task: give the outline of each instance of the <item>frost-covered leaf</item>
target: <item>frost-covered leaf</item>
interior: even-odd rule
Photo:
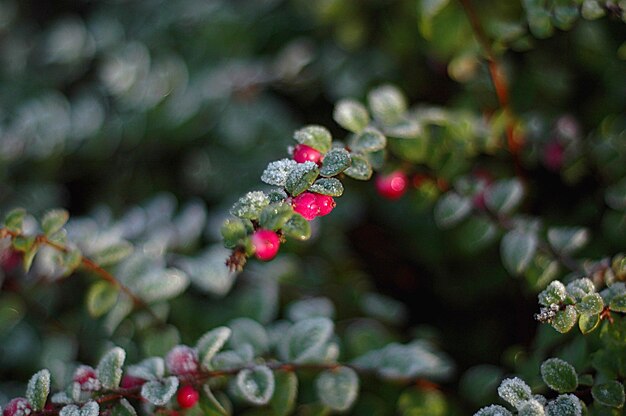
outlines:
[[[351,154],[351,166],[344,171],[346,175],[354,179],[361,180],[367,180],[371,177],[373,172],[372,167],[370,163],[365,157],[355,154]]]
[[[485,205],[493,212],[500,215],[506,215],[511,213],[517,208],[524,196],[524,188],[521,182],[517,179],[500,180],[486,189],[485,194]]]
[[[360,306],[365,314],[372,317],[391,324],[399,324],[405,321],[407,317],[407,310],[405,305],[401,302],[376,292],[369,293],[365,293],[361,298]]]
[[[90,287],[87,293],[87,297],[86,301],[87,305],[87,310],[92,317],[97,318],[108,312],[117,302],[119,294],[119,289],[108,282],[103,280],[100,280],[93,283]]]
[[[602,311],[604,307],[604,303],[602,297],[597,293],[593,293],[583,297],[581,301],[576,304],[576,309],[579,314],[585,315],[589,315],[598,314]]]
[[[336,122],[345,129],[355,133],[361,132],[370,123],[369,114],[366,108],[360,103],[356,101],[348,99],[341,99],[335,106],[333,114],[333,117]]]
[[[133,406],[123,397],[111,410],[111,416],[136,416],[137,413]]]
[[[600,320],[599,314],[592,315],[581,315],[579,319],[579,328],[582,334],[587,334],[595,330],[599,326]]]
[[[390,85],[384,85],[372,90],[368,95],[368,104],[375,119],[384,124],[395,124],[400,120],[406,111],[407,107],[407,101],[403,94],[397,87]]]
[[[279,351],[279,355],[283,360],[291,362],[299,363],[315,361],[319,360],[321,355],[324,351],[325,346],[332,336],[334,327],[333,322],[326,318],[321,317],[317,318],[312,318],[300,321],[291,326],[282,339],[278,347]]]
[[[225,263],[225,260],[231,252],[220,246],[213,246],[196,257],[183,258],[179,260],[177,265],[187,274],[193,285],[202,291],[213,295],[222,296],[226,295],[230,290],[235,281],[236,272],[231,271]]]
[[[475,416],[513,416],[511,412],[505,408],[499,405],[492,405],[482,408],[473,415]]]
[[[101,266],[106,266],[118,263],[129,256],[133,253],[134,248],[132,244],[126,241],[119,241],[115,243],[97,251],[97,252],[91,255],[91,259],[95,262]]]
[[[575,391],[578,385],[578,377],[575,368],[570,364],[565,361],[558,358],[551,358],[544,361],[541,365],[541,376],[546,385],[552,389],[560,393],[565,393]]]
[[[337,197],[341,196],[343,194],[344,188],[342,184],[338,179],[334,178],[319,178],[309,189],[310,192]]]
[[[247,344],[253,347],[254,353],[256,355],[263,355],[269,349],[269,339],[266,330],[260,323],[248,318],[238,318],[229,322],[228,327],[232,330],[228,343],[231,348],[235,349]]]
[[[244,369],[237,374],[236,381],[236,385],[239,391],[246,400],[255,405],[264,405],[268,403],[274,394],[275,386],[274,374],[266,365],[260,365],[262,366],[257,366],[252,369]]]
[[[457,224],[469,215],[473,204],[469,198],[461,196],[455,192],[448,192],[437,201],[434,210],[434,217],[438,226],[442,228],[448,228]]]
[[[335,309],[333,303],[327,297],[318,297],[316,298],[312,298],[299,300],[292,303],[287,307],[286,314],[289,319],[294,322],[317,317],[323,317],[333,319],[335,314]]]
[[[567,293],[566,288],[560,281],[552,281],[545,290],[539,293],[538,298],[539,303],[544,306],[549,306],[552,304],[559,304],[565,301]]]
[[[32,376],[28,383],[26,393],[26,398],[34,411],[39,411],[43,409],[46,403],[50,390],[50,373],[47,369],[43,369]]]
[[[12,210],[7,213],[4,220],[4,224],[7,229],[12,232],[18,233],[22,232],[23,223],[26,213],[26,211],[22,208],[17,208]]]
[[[211,368],[218,370],[227,370],[236,369],[241,367],[246,364],[247,360],[244,360],[241,355],[234,351],[224,351],[216,354],[211,361]],[[248,344],[247,346],[251,348]]]
[[[560,395],[554,400],[549,402],[546,407],[546,416],[582,416],[582,406],[580,401],[575,395],[571,394],[565,395]]]
[[[130,376],[150,381],[155,380],[162,378],[165,373],[165,362],[163,358],[159,357],[149,357],[134,365],[128,367],[127,372]]]
[[[298,143],[307,145],[323,153],[327,152],[331,149],[332,137],[329,131],[324,127],[315,125],[311,125],[298,130],[294,134],[294,138]]]
[[[536,235],[532,233],[521,232],[516,230],[512,230],[507,233],[501,241],[500,250],[502,261],[505,267],[511,274],[518,275],[524,272],[530,264],[537,250],[538,242]]]
[[[230,402],[224,402],[224,400],[219,400],[217,395],[222,393],[218,391],[215,395],[209,386],[209,382],[203,385],[203,391],[207,400],[201,401],[201,405],[207,416],[230,416],[232,413],[231,409],[224,404],[230,404]],[[226,396],[222,395],[221,398],[227,400]]]
[[[586,245],[589,240],[589,232],[587,229],[576,227],[553,227],[549,229],[547,234],[549,242],[556,252],[566,254],[572,253]]]
[[[257,219],[262,209],[270,203],[267,195],[261,191],[253,191],[248,193],[239,199],[233,206],[230,211],[233,215],[241,218],[250,219]]]
[[[327,153],[324,157],[322,162],[322,166],[320,170],[320,175],[326,177],[331,177],[336,175],[342,172],[346,169],[351,165],[351,160],[349,152],[343,148],[334,148]]]
[[[584,0],[582,3],[581,14],[584,19],[589,20],[594,20],[605,16],[606,12],[602,6],[599,0]]]
[[[67,210],[61,209],[54,209],[56,210],[51,210],[45,213],[41,221],[42,230],[46,236],[50,236],[58,231],[66,224],[69,219],[69,214]]]
[[[155,380],[144,383],[141,389],[141,397],[156,406],[163,406],[168,403],[177,391],[179,384],[178,378],[174,376],[171,376],[161,380]]]
[[[285,235],[289,237],[304,241],[311,237],[311,230],[309,222],[301,215],[296,212],[285,224],[282,230]]]
[[[626,293],[623,293],[612,298],[609,304],[609,309],[612,311],[626,313]]]
[[[292,216],[294,212],[292,207],[289,203],[281,202],[279,203],[274,203],[267,206],[261,211],[259,222],[260,226],[265,229],[276,230],[281,229],[284,225]]]
[[[342,366],[335,369],[325,370],[319,374],[315,382],[317,395],[321,402],[330,408],[337,411],[345,411],[350,408],[358,396],[359,386],[359,379],[355,371],[348,367]]]
[[[274,373],[275,383],[275,389],[271,399],[269,405],[273,412],[277,416],[286,416],[292,413],[293,409],[295,408],[298,391],[298,379],[295,373],[290,371],[278,371]]]
[[[230,328],[222,326],[213,329],[204,334],[197,342],[196,347],[200,363],[204,369],[211,370],[211,361],[216,353],[220,350],[229,338],[232,332]]]
[[[565,333],[569,331],[576,323],[578,316],[575,307],[571,305],[567,305],[565,309],[557,312],[551,324],[557,331],[561,333]]]
[[[368,153],[382,150],[386,147],[387,139],[380,131],[374,128],[367,128],[351,140],[351,150],[355,152]]]
[[[261,178],[262,181],[270,185],[276,185],[274,186],[284,187],[290,172],[296,167],[298,163],[294,160],[285,158],[280,160],[269,163],[262,175]]]
[[[253,228],[251,222],[247,220],[243,220],[239,218],[228,218],[223,224],[221,228],[221,234],[223,238],[224,246],[231,249],[241,245],[242,241],[247,237],[248,233],[248,229],[252,230]],[[243,221],[247,221],[249,223],[248,225]]]
[[[105,354],[100,361],[97,367],[97,373],[98,379],[101,383],[102,387],[106,389],[113,389],[118,387],[122,377],[122,367],[126,357],[126,353],[121,347],[114,347]]]
[[[90,400],[80,408],[73,404],[68,405],[63,407],[59,412],[59,416],[97,416],[100,414],[99,410],[99,405],[96,401]]]
[[[575,299],[575,301],[579,302],[586,296],[590,294],[595,293],[595,287],[593,283],[590,279],[586,278],[580,278],[582,279],[577,279],[569,283],[566,288],[567,289],[567,293]]]
[[[318,166],[314,162],[309,161],[302,163],[298,163],[296,167],[290,171],[285,184],[285,188],[290,195],[296,196],[307,190],[314,182],[317,179],[319,172]]]
[[[518,416],[545,416],[544,406],[538,401],[533,399],[521,403],[518,409]]]
[[[521,379],[517,377],[504,379],[498,388],[498,394],[501,398],[514,407],[518,407],[525,401],[532,399],[532,393],[530,387]]]
[[[605,406],[617,408],[623,407],[625,400],[625,395],[624,386],[618,381],[612,380],[605,383],[598,384],[593,386],[591,392],[595,401]]]

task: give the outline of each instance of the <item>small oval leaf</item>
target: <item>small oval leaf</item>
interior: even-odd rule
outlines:
[[[548,387],[560,393],[574,392],[578,385],[578,377],[576,371],[573,366],[565,361],[558,358],[551,358],[544,361],[541,366],[541,374],[542,378]]]
[[[355,371],[348,367],[338,367],[340,368],[323,371],[317,378],[315,384],[318,397],[322,403],[334,410],[339,411],[345,411],[351,407],[357,397],[359,388],[359,380]]]

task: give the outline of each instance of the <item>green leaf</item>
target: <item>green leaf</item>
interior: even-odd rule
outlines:
[[[117,302],[119,294],[119,288],[104,280],[100,280],[94,283],[93,283],[88,291],[86,300],[88,312],[92,317],[97,318],[108,312]]]
[[[296,167],[298,163],[294,160],[285,158],[280,160],[269,163],[262,175],[261,178],[262,181],[270,185],[276,185],[274,186],[284,187],[290,172]]]
[[[598,293],[594,293],[585,296],[582,300],[575,305],[577,310],[579,314],[584,315],[591,315],[598,314],[602,311],[604,307],[604,303],[602,297]]]
[[[359,386],[359,379],[355,371],[348,367],[343,366],[335,369],[326,370],[320,373],[315,382],[318,399],[324,404],[334,410],[342,412],[350,408],[358,396]]]
[[[334,148],[327,153],[324,157],[322,162],[322,166],[320,170],[320,175],[325,177],[329,177],[334,176],[342,172],[346,169],[351,165],[351,160],[349,152],[343,148]]]
[[[570,364],[565,361],[558,358],[551,358],[544,361],[541,365],[541,376],[546,385],[552,389],[560,393],[574,392],[578,385],[578,377],[575,368]]]
[[[10,231],[16,233],[21,233],[22,231],[23,222],[26,212],[23,208],[17,208],[8,212],[5,217],[4,222],[5,227]]]
[[[71,274],[81,265],[83,258],[81,251],[78,249],[74,249],[62,253],[62,264],[60,264],[66,268],[64,275],[68,276]],[[97,264],[102,265],[101,262]]]
[[[288,237],[303,241],[309,239],[311,235],[311,230],[309,222],[301,215],[295,212],[290,219],[285,224],[282,229],[283,233]]]
[[[63,209],[57,209],[46,212],[41,221],[42,230],[46,236],[50,236],[58,231],[66,224],[69,219],[69,212]]]
[[[99,416],[100,412],[99,404],[94,400],[90,400],[80,408],[74,404],[70,404],[62,408],[59,413],[59,416]]]
[[[13,248],[17,251],[23,252],[27,252],[32,249],[36,242],[36,236],[21,236],[21,235],[14,238],[12,242]]]
[[[490,186],[485,192],[485,205],[494,213],[501,215],[506,215],[511,213],[518,207],[524,196],[524,188],[521,182],[517,179],[511,179],[507,180],[501,180]]]
[[[243,220],[239,218],[230,218],[225,221],[221,228],[221,232],[223,239],[225,247],[231,249],[236,247],[240,245],[242,240],[247,237],[248,229]]]
[[[255,405],[264,405],[268,403],[274,394],[275,388],[275,384],[274,375],[270,369],[264,365],[257,366],[252,369],[245,369],[239,372],[237,375],[235,383],[239,391],[246,400]]]
[[[163,356],[169,352],[173,348],[180,343],[180,334],[177,328],[172,325],[165,325],[167,326],[149,328],[145,331],[142,342],[142,348],[145,355],[150,356]]]
[[[299,321],[289,328],[283,337],[278,347],[279,354],[282,359],[289,362],[301,363],[315,361],[319,361],[324,351],[326,345],[333,333],[334,326],[332,321],[326,318],[318,317]]]
[[[548,416],[582,416],[582,407],[581,402],[575,395],[571,394],[567,394],[565,395],[560,395],[554,400],[548,403],[544,410],[546,410],[545,415]]]
[[[460,222],[470,214],[472,206],[470,198],[460,196],[460,195],[455,192],[448,192],[437,201],[434,210],[434,217],[435,221],[439,227],[444,228],[452,227]]]
[[[576,323],[578,316],[575,307],[571,305],[567,305],[565,309],[557,312],[551,324],[557,331],[561,333],[565,333],[569,331]]]
[[[207,370],[211,370],[211,361],[215,354],[220,350],[230,337],[232,332],[230,328],[222,326],[213,329],[204,334],[198,341],[196,345],[196,349],[198,353],[199,360],[202,367]]]
[[[298,130],[294,134],[294,138],[298,143],[306,145],[315,149],[322,153],[326,153],[330,150],[332,142],[332,137],[330,132],[324,127],[315,125],[311,125]]]
[[[605,383],[594,385],[591,391],[593,397],[595,401],[605,406],[617,408],[622,408],[625,401],[625,397],[624,386],[618,381],[612,380]]]
[[[246,344],[248,344],[253,347],[254,353],[257,355],[262,355],[268,351],[269,347],[269,339],[265,328],[257,322],[248,318],[238,318],[229,322],[228,325],[232,332],[228,341],[228,343],[234,350]]]
[[[545,290],[539,293],[538,298],[538,302],[542,305],[547,307],[553,304],[560,304],[564,302],[567,295],[567,291],[565,286],[559,281],[552,281]]]
[[[491,405],[480,409],[474,416],[512,416],[511,412],[505,408],[499,405]]]
[[[355,154],[351,154],[351,166],[344,171],[346,175],[354,179],[361,180],[367,180],[371,177],[373,172],[372,167],[370,163],[365,157]]]
[[[425,39],[431,39],[433,32],[433,20],[448,4],[450,0],[423,0],[417,2],[418,14],[419,18],[418,25],[420,32]]]
[[[43,369],[32,376],[28,383],[26,394],[26,398],[30,404],[33,411],[39,411],[43,410],[50,392],[50,373],[47,369]]]
[[[275,383],[275,390],[269,403],[270,406],[275,416],[286,416],[292,413],[295,407],[298,391],[298,379],[295,373],[290,371],[277,371],[274,373]]]
[[[530,387],[521,379],[517,377],[504,379],[498,388],[498,395],[512,406],[517,408],[523,402],[532,399],[532,393]]]
[[[593,283],[590,279],[586,278],[582,278],[574,280],[567,285],[567,294],[574,298],[576,302],[580,302],[586,295],[592,294],[596,292],[595,287]]]
[[[225,395],[219,391],[214,394],[207,382],[203,387],[204,396],[200,399],[200,407],[204,413],[205,416],[228,416],[232,414],[230,403]]]
[[[538,400],[532,399],[519,404],[521,405],[518,408],[518,416],[545,416],[544,407]]]
[[[372,90],[368,95],[368,104],[375,119],[384,124],[395,124],[400,121],[406,111],[407,107],[406,99],[400,90],[394,86],[390,85],[384,85]]]
[[[141,389],[141,397],[156,406],[163,406],[167,404],[177,391],[179,384],[178,378],[174,376],[171,376],[161,380],[155,380],[144,383]]]
[[[582,4],[581,13],[584,19],[591,20],[595,20],[604,16],[606,12],[598,0],[584,0]]]
[[[118,387],[122,377],[122,367],[126,357],[126,353],[121,347],[114,347],[106,353],[100,361],[97,367],[97,373],[98,379],[104,389],[114,389]]]
[[[609,304],[609,309],[612,311],[626,313],[626,293],[622,293],[622,294],[616,296],[612,298]]]
[[[296,196],[307,190],[313,183],[318,176],[319,172],[318,166],[313,162],[308,161],[303,163],[299,163],[289,174],[286,181],[285,188],[290,195]]]
[[[310,192],[337,197],[341,196],[343,194],[344,188],[342,184],[338,179],[334,178],[319,178],[309,189]]]
[[[165,363],[163,358],[159,357],[149,357],[134,365],[128,367],[127,370],[128,375],[149,381],[153,380],[157,380],[163,377],[165,370]]]
[[[273,230],[281,229],[288,220],[293,216],[294,212],[292,206],[287,203],[282,202],[280,203],[274,203],[267,206],[261,211],[259,223],[262,228]]]
[[[24,252],[22,260],[24,270],[27,272],[29,271],[32,265],[34,259],[40,248],[39,244],[35,243],[28,250]]]
[[[400,396],[398,400],[398,408],[400,416],[445,416],[449,415],[451,410],[448,405],[446,398],[443,393],[435,389],[430,389],[408,388]],[[498,415],[499,416],[508,416],[506,414]]]
[[[345,129],[355,133],[359,133],[366,128],[370,121],[367,109],[360,103],[356,101],[348,99],[342,99],[335,106],[333,114],[333,117],[336,122]]]
[[[581,315],[579,319],[579,328],[581,333],[585,335],[595,330],[599,326],[600,320],[599,314],[592,315]]]
[[[358,153],[368,153],[382,150],[386,147],[387,141],[386,137],[378,130],[374,128],[368,128],[354,137],[351,142],[351,150]]]
[[[557,253],[569,254],[581,248],[586,245],[589,239],[589,231],[583,228],[575,227],[553,227],[548,230],[547,236],[551,245]]]
[[[132,254],[134,250],[134,246],[127,241],[122,240],[102,249],[91,255],[91,259],[100,266],[109,266],[120,262]]]
[[[511,274],[518,275],[524,272],[531,262],[537,249],[538,241],[535,234],[514,230],[508,232],[501,241],[500,250],[502,261],[505,267]]]
[[[133,406],[124,398],[122,398],[111,410],[111,416],[137,416],[137,413]]]
[[[231,209],[230,213],[240,218],[251,219],[257,219],[262,209],[269,204],[269,198],[263,191],[254,191],[253,192],[249,192],[235,203]]]
[[[549,10],[547,10],[544,3],[536,0],[523,0],[522,3],[525,9],[530,30],[534,36],[540,39],[549,38],[553,33],[554,29],[551,22],[551,18]]]

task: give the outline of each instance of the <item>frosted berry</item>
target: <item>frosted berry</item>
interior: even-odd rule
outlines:
[[[333,210],[336,205],[335,201],[334,201],[333,197],[326,195],[319,194],[315,194],[316,199],[319,209],[318,216],[323,216],[329,214]]]
[[[79,383],[82,391],[96,391],[100,389],[100,383],[97,377],[96,371],[92,367],[85,365],[80,365],[75,371],[73,377],[73,381]]]
[[[385,198],[394,200],[400,198],[407,191],[408,180],[406,175],[401,171],[395,171],[385,175],[379,175],[376,179],[376,188],[379,194]]]
[[[563,147],[558,141],[553,141],[548,143],[544,149],[543,155],[543,159],[545,166],[549,169],[553,171],[558,171],[561,167],[563,163],[564,155],[564,151]]]
[[[292,199],[292,204],[294,211],[302,215],[305,219],[310,221],[319,215],[320,208],[318,199],[314,193],[309,192],[305,192]]]
[[[259,229],[252,234],[251,239],[252,244],[255,250],[255,256],[260,260],[267,261],[275,257],[279,249],[280,243],[278,235],[273,231],[265,229]]]
[[[197,372],[199,369],[199,364],[196,351],[190,347],[185,345],[178,345],[169,352],[166,357],[166,366],[171,375],[183,375]]]
[[[125,389],[129,389],[141,386],[145,383],[146,380],[126,374],[125,374],[122,379],[120,385],[121,387]]]
[[[32,411],[31,407],[26,398],[18,397],[11,400],[6,406],[3,411],[2,416],[24,416],[31,415]]]
[[[293,154],[293,158],[296,162],[301,163],[308,161],[315,162],[313,163],[319,164],[322,157],[322,153],[315,149],[309,146],[302,144],[298,144],[295,148]]]
[[[197,390],[190,385],[184,385],[178,390],[177,397],[177,401],[180,407],[184,409],[190,408],[194,406],[198,402],[199,398],[199,394]]]

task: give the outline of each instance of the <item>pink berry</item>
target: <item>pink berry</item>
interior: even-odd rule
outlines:
[[[146,380],[126,374],[125,374],[122,379],[120,385],[121,387],[125,389],[129,389],[141,386],[145,383]]]
[[[332,196],[325,195],[319,194],[315,194],[316,201],[319,208],[318,212],[318,216],[324,216],[328,214],[335,208],[336,204]]]
[[[190,408],[194,406],[198,402],[199,398],[199,394],[197,390],[190,385],[184,385],[178,390],[177,397],[177,401],[180,407],[184,409]]]
[[[392,199],[393,200],[398,199],[407,191],[408,180],[403,171],[395,171],[386,175],[379,175],[376,179],[376,187],[379,194],[388,199]]]
[[[293,153],[293,157],[295,161],[299,163],[303,163],[309,161],[319,164],[321,160],[322,156],[321,152],[309,146],[302,144],[298,144],[295,148]]]
[[[199,369],[199,364],[196,351],[190,347],[185,345],[178,345],[169,352],[166,357],[166,365],[169,372],[174,375],[183,375],[197,372]]]
[[[9,248],[0,253],[0,265],[6,272],[10,272],[16,268],[22,261],[23,254],[15,250]]]
[[[260,260],[267,261],[275,257],[279,249],[280,243],[278,235],[273,231],[265,229],[259,229],[252,234],[251,241],[255,249],[255,256]]]
[[[292,199],[292,203],[294,211],[302,215],[305,219],[309,221],[313,219],[319,215],[320,208],[318,199],[314,193],[309,192],[305,192]]]
[[[18,397],[11,400],[6,406],[3,411],[3,416],[26,416],[33,412],[32,411],[31,407],[26,398]]]
[[[96,371],[92,367],[85,365],[80,365],[75,371],[73,377],[73,381],[79,383],[82,391],[96,391],[100,389],[100,383],[97,377]]]
[[[545,166],[549,169],[553,171],[558,171],[561,167],[563,163],[564,155],[564,151],[563,147],[558,141],[552,141],[548,143],[544,149],[543,158]]]

